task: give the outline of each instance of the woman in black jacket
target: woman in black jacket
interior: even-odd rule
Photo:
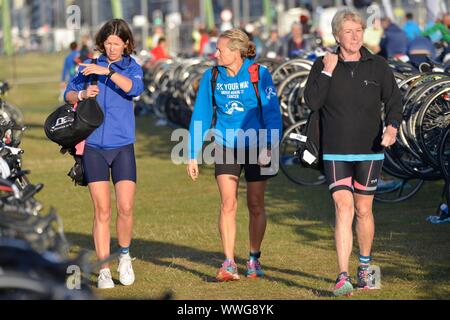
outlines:
[[[365,26],[363,18],[355,11],[347,8],[337,12],[332,21],[333,34],[339,46],[335,53],[330,53],[315,62],[310,73],[305,90],[305,99],[311,110],[320,110],[323,131],[322,136],[323,157],[326,177],[335,206],[336,220],[335,239],[340,271],[334,291],[334,295],[351,295],[353,288],[349,275],[349,260],[352,249],[352,225],[355,213],[357,220],[356,229],[360,252],[359,259],[360,263],[357,273],[357,288],[371,288],[368,278],[368,268],[371,261],[371,250],[374,236],[373,199],[382,167],[384,156],[384,148],[395,143],[398,127],[402,117],[401,95],[392,72],[383,58],[373,55],[362,45]],[[380,115],[384,103],[386,115],[384,124]]]

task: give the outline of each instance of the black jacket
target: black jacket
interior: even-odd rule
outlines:
[[[371,54],[366,48],[361,47],[361,58],[354,68],[353,73],[350,66],[339,58],[338,63],[331,77],[322,73],[323,67],[322,57],[316,60],[309,75],[304,94],[306,104],[313,110],[321,110],[322,136],[323,154],[365,154],[382,153],[381,139],[383,126],[382,119],[382,104],[384,104],[386,117],[386,124],[401,123],[402,117],[402,111],[401,94],[391,70],[386,61],[381,57]]]

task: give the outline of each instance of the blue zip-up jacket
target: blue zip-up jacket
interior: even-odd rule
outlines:
[[[395,24],[391,23],[384,31],[384,34],[380,42],[380,46],[381,50],[380,55],[386,58],[390,58],[398,54],[407,54],[407,48],[408,40],[405,32],[401,29]]]
[[[276,89],[273,83],[271,75],[266,67],[260,65],[258,86],[261,99],[262,108],[260,110],[254,87],[250,80],[250,74],[247,68],[255,62],[250,59],[245,59],[243,64],[237,75],[233,77],[228,75],[225,67],[219,66],[216,86],[214,95],[217,107],[216,113],[215,140],[218,144],[231,148],[254,147],[259,142],[254,139],[245,139],[245,147],[236,133],[236,129],[241,129],[245,132],[248,128],[256,130],[256,140],[259,137],[258,129],[268,129],[267,142],[272,144],[271,129],[278,129],[278,141],[282,137],[282,123],[279,103]],[[190,126],[189,159],[196,159],[205,139],[205,135],[211,127],[213,116],[212,90],[211,85],[212,67],[205,72],[202,78],[196,100]],[[227,135],[227,129],[234,129],[234,135]]]
[[[78,63],[74,60],[80,55],[78,50],[74,50],[65,58],[63,67],[62,76],[61,78],[62,82],[70,82],[75,76],[75,71],[77,64]]]
[[[99,93],[96,98],[105,116],[102,125],[95,130],[87,139],[87,145],[97,148],[106,150],[120,147],[135,143],[135,120],[133,104],[133,97],[139,96],[144,91],[143,76],[143,72],[141,66],[131,57],[126,55],[119,61],[111,64],[111,68],[118,73],[128,78],[132,81],[132,87],[130,92],[126,93],[121,89],[110,79],[103,75],[98,76],[98,81]],[[64,98],[69,91],[80,91],[84,89],[85,83],[88,79],[80,72],[85,68],[80,66],[80,70],[76,77],[70,82],[65,92]],[[105,55],[101,55],[97,61],[98,65],[106,67],[110,65]],[[92,59],[88,59],[85,63],[91,63]]]
[[[415,21],[409,20],[404,24],[403,29],[409,41],[411,41],[415,39],[417,37],[422,35],[422,32],[419,26]]]

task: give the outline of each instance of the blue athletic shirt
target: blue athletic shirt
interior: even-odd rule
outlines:
[[[262,109],[258,108],[258,100],[253,85],[250,80],[250,74],[247,68],[255,62],[247,57],[236,76],[228,76],[225,67],[219,66],[214,97],[217,105],[214,138],[217,143],[230,148],[252,147],[257,146],[259,138],[259,129],[267,129],[266,141],[272,145],[271,129],[278,130],[278,143],[281,138],[282,132],[282,123],[279,103],[276,91],[270,73],[266,67],[260,65],[258,86],[261,99]],[[206,135],[212,124],[213,115],[212,90],[211,86],[212,68],[206,71],[201,80],[190,124],[189,159],[196,159],[205,139]],[[247,130],[252,129],[256,130],[256,138],[238,139],[237,129]],[[227,129],[233,129],[235,134],[227,136]]]
[[[105,116],[102,125],[93,132],[87,139],[86,144],[95,148],[108,150],[135,143],[135,121],[133,101],[133,97],[139,96],[144,91],[143,76],[143,72],[141,67],[133,58],[128,55],[124,55],[121,60],[110,65],[104,53],[97,60],[97,64],[104,67],[110,66],[111,69],[128,78],[132,81],[132,87],[130,92],[126,93],[121,89],[110,79],[103,75],[98,76],[98,86],[100,91],[96,98]],[[64,95],[66,100],[66,94],[70,91],[79,91],[84,90],[84,86],[87,79],[81,72],[85,67],[80,67],[79,73],[68,85]],[[93,63],[90,58],[83,63]]]

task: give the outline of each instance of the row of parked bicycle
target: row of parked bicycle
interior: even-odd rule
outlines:
[[[59,216],[52,208],[47,215],[42,214],[43,207],[41,203],[35,199],[35,195],[43,188],[43,184],[32,184],[28,177],[29,171],[22,169],[22,157],[23,151],[20,147],[21,138],[24,128],[22,114],[19,109],[7,103],[4,99],[4,95],[8,89],[8,83],[0,81],[0,299],[94,299],[93,294],[86,284],[87,279],[83,275],[89,276],[95,265],[91,264],[87,252],[83,252],[75,257],[69,257],[69,244],[64,234],[63,225]]]
[[[450,150],[450,93],[450,75],[447,70],[431,61],[416,66],[396,60],[389,61],[403,96],[403,121],[400,128],[396,144],[386,150],[386,157],[384,162],[382,178],[379,183],[375,200],[383,202],[397,202],[405,200],[416,194],[426,182],[445,178],[447,182]],[[303,98],[303,93],[313,61],[306,58],[298,58],[290,60],[279,60],[264,58],[255,61],[269,68],[276,86],[283,119],[284,133],[280,148],[280,168],[290,181],[300,185],[318,185],[325,182],[323,172],[302,166],[295,153],[299,146],[298,134],[304,134],[307,119],[310,111]],[[190,59],[163,60],[146,66],[145,73],[146,89],[137,105],[137,112],[147,111],[155,113],[157,117],[164,119],[183,127],[188,127],[192,113],[200,80],[204,72],[215,63],[210,60]],[[313,56],[319,56],[325,52],[321,51]]]

